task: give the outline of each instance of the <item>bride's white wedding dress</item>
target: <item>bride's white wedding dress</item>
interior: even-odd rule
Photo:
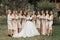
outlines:
[[[17,37],[15,38],[21,37],[25,37],[23,38],[27,37],[30,37],[38,35],[40,35],[40,34],[36,28],[34,23],[31,21],[29,20],[33,18],[27,17],[27,20],[23,28],[22,27],[22,31],[19,33],[14,34],[13,37]]]

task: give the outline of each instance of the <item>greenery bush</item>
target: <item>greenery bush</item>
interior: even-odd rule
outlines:
[[[60,25],[60,20],[57,16],[56,18],[55,16],[53,24],[56,25]]]
[[[56,10],[56,5],[53,3],[48,2],[50,1],[46,1],[42,2],[38,2],[37,5],[40,11],[41,10]]]

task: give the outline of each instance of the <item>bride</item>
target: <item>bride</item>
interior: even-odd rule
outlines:
[[[28,12],[27,15],[26,19],[26,23],[24,25],[24,27],[23,27],[21,32],[13,35],[13,37],[17,37],[15,38],[21,37],[25,37],[23,38],[27,37],[30,37],[40,35],[40,34],[36,28],[34,23],[30,20],[32,20],[32,17],[30,17],[30,12]]]

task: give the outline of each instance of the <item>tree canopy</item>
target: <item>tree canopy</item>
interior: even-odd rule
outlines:
[[[31,10],[36,10],[49,9],[55,9],[55,5],[52,3],[46,2],[50,0],[0,0],[0,14],[6,14],[4,13],[8,10],[6,9],[15,10],[23,10],[31,8],[29,9]]]

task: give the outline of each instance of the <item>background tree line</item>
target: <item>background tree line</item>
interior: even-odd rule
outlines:
[[[0,15],[4,15],[2,14],[6,15],[6,12],[8,9],[13,10],[19,10],[17,11],[21,10],[25,10],[29,9],[33,11],[33,10],[37,10],[35,11],[40,10],[55,10],[56,9],[56,5],[54,3],[50,3],[50,0],[0,0]]]

